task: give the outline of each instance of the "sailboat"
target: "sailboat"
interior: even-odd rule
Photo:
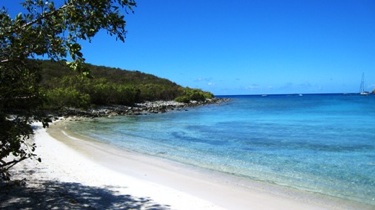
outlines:
[[[369,92],[365,91],[365,86],[364,73],[362,73],[362,77],[360,87],[360,92],[359,90],[360,95],[367,96],[365,95],[369,95]]]

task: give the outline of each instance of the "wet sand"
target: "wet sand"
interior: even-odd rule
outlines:
[[[66,120],[54,124],[47,130],[39,129],[36,133],[37,152],[43,161],[37,170],[42,171],[44,179],[67,183],[77,183],[81,185],[110,190],[113,194],[130,196],[136,200],[146,199],[148,203],[140,209],[148,209],[147,205],[155,209],[293,209],[371,209],[371,206],[298,190],[261,182],[253,181],[244,178],[233,176],[178,163],[153,156],[141,154],[119,148],[73,133],[65,129],[65,123],[70,123]],[[100,202],[95,202],[91,206],[101,206]],[[116,199],[116,203],[121,203],[121,199]]]

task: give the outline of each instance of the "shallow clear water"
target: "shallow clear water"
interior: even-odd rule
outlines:
[[[232,100],[228,103],[189,109],[189,111],[177,111],[161,114],[107,118],[102,118],[90,121],[70,125],[71,130],[106,142],[118,146],[139,152],[162,157],[197,166],[258,180],[362,202],[375,205],[375,96],[337,95],[315,95],[293,96],[282,95],[278,96],[231,96]]]

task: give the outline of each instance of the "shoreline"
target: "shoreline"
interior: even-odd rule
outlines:
[[[114,105],[98,106],[94,108],[84,109],[80,109],[65,107],[64,109],[53,111],[49,111],[49,117],[52,119],[57,119],[57,116],[64,117],[83,117],[87,118],[106,117],[130,115],[136,115],[157,114],[164,113],[176,110],[179,111],[188,111],[188,109],[200,106],[214,105],[218,105],[229,102],[231,100],[227,98],[214,98],[210,99],[206,99],[205,101],[191,101],[188,103],[172,101],[149,101],[141,103],[137,103],[132,106],[118,105]]]
[[[42,163],[38,165],[35,174],[46,180],[56,180],[63,183],[71,182],[86,186],[96,187],[114,191],[113,194],[130,196],[136,200],[139,198],[147,200],[147,204],[155,209],[370,209],[374,207],[363,204],[329,197],[321,195],[255,181],[250,181],[246,179],[186,165],[160,158],[113,147],[113,146],[71,132],[65,129],[65,123],[69,123],[66,119],[52,124],[47,130],[41,129],[36,130],[35,140],[38,146],[36,152],[42,159]],[[34,163],[26,162],[24,166],[32,167]],[[94,202],[91,206],[97,207],[103,204]],[[4,206],[0,202],[0,208]],[[126,205],[124,209],[130,208]]]
[[[308,192],[262,182],[252,181],[242,177],[238,177],[210,170],[203,169],[188,165],[157,157],[117,148],[110,145],[72,132],[62,128],[62,123],[70,123],[65,121],[59,123],[47,131],[52,137],[59,140],[89,157],[97,163],[107,168],[116,172],[140,178],[147,182],[156,183],[197,197],[224,208],[241,209],[247,209],[250,207],[257,209],[271,208],[284,209],[355,209],[359,207],[362,209],[371,208],[371,206],[355,202]],[[119,167],[125,163],[126,167]],[[272,204],[268,202],[271,198]]]

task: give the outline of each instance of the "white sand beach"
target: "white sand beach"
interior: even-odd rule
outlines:
[[[53,124],[48,130],[40,128],[36,130],[35,141],[38,147],[36,152],[42,159],[41,163],[31,160],[27,160],[14,168],[15,177],[28,179],[25,190],[11,191],[6,195],[0,193],[0,209],[14,209],[18,207],[25,209],[51,208],[64,209],[80,209],[84,208],[97,209],[237,209],[359,209],[365,209],[370,207],[343,201],[314,194],[302,193],[297,190],[288,189],[263,183],[251,182],[247,180],[192,167],[159,158],[122,150],[114,148],[108,145],[73,134],[64,129],[64,124],[68,121],[64,121]]]

